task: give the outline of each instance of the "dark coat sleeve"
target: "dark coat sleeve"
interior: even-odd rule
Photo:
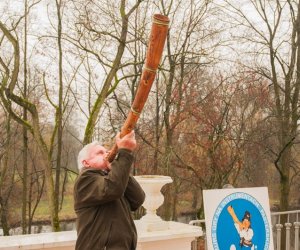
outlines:
[[[133,161],[133,156],[129,151],[120,149],[117,157],[112,163],[112,168],[108,175],[102,176],[99,171],[95,170],[88,170],[82,173],[77,180],[74,187],[75,200],[74,203],[75,210],[85,207],[95,206],[99,205],[121,198],[125,191],[128,183],[129,179],[130,168]]]
[[[139,184],[134,178],[135,177],[130,176],[129,178],[127,187],[124,194],[129,203],[131,210],[134,211],[138,209],[143,203],[145,199],[145,194],[143,190]]]

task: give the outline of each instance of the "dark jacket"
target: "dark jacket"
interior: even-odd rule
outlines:
[[[135,210],[141,206],[146,196],[140,186],[130,174],[130,168],[133,161],[133,157],[129,150],[120,149],[116,158],[112,163],[112,170],[107,174],[101,170],[85,169],[78,177],[75,183],[74,190],[74,208],[77,215],[77,220],[76,227],[78,236],[75,249],[78,250],[135,250],[137,242],[137,232],[130,212]]]

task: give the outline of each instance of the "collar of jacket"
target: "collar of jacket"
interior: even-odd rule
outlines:
[[[103,175],[108,175],[109,171],[108,170],[98,169],[97,169],[85,167],[83,168],[82,169],[80,173],[82,173],[86,171],[90,171],[100,173]]]

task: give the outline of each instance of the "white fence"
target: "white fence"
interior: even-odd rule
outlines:
[[[282,230],[285,230],[285,248],[283,249],[282,250],[299,250],[299,231],[300,223],[299,219],[300,215],[300,210],[293,210],[295,211],[277,212],[271,213],[271,218],[273,226],[273,234],[275,235],[274,239],[274,243],[276,247],[276,250],[281,250],[281,244],[281,238]],[[287,217],[286,221],[283,225],[282,220],[282,216]]]

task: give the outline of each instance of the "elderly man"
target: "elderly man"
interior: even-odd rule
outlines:
[[[116,142],[118,147],[118,153],[114,161],[110,164],[106,159],[108,152],[106,148],[95,142],[87,145],[79,152],[78,159],[78,166],[80,173],[76,181],[74,188],[74,207],[77,217],[77,223],[76,225],[78,238],[76,244],[76,250],[135,250],[137,242],[137,232],[132,218],[131,213],[142,205],[145,195],[140,186],[130,174],[130,170],[133,160],[132,152],[136,147],[136,142],[134,133],[133,131],[121,139],[119,133],[116,138]]]

